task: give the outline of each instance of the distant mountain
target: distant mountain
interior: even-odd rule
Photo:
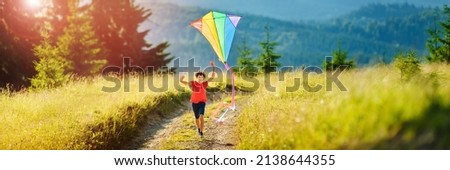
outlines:
[[[389,18],[398,17],[405,17],[413,15],[418,14],[426,9],[425,7],[418,7],[415,5],[407,3],[391,4],[388,5],[379,3],[374,3],[362,7],[343,16],[341,16],[341,18],[343,17],[351,19],[365,19],[367,18],[379,20],[384,20]]]
[[[330,20],[324,24],[323,31],[328,31],[341,34],[347,34],[363,38],[372,41],[380,41],[384,43],[391,44],[398,46],[402,46],[421,51],[425,51],[425,41],[429,36],[427,32],[429,28],[434,28],[436,23],[445,19],[440,8],[432,8],[416,7],[415,5],[405,4],[390,4],[386,5],[382,4],[372,4],[365,6],[360,9],[340,17]]]
[[[335,18],[337,16],[345,14],[358,9],[369,4],[378,3],[386,4],[405,3],[413,4],[417,6],[431,7],[440,6],[444,4],[449,4],[449,0],[313,0],[315,1],[307,0],[136,0],[140,3],[159,2],[170,3],[185,6],[197,7],[215,10],[232,11],[242,13],[246,13],[274,18],[282,20],[294,21],[309,20],[322,20]]]
[[[427,29],[433,27],[435,17],[440,15],[440,10],[432,8],[417,7],[413,5],[379,4],[371,4],[333,19],[321,21],[314,21],[292,22],[238,12],[233,13],[244,16],[238,28],[230,59],[231,66],[235,64],[238,55],[237,48],[245,37],[249,45],[254,51],[255,59],[260,51],[259,43],[265,37],[264,26],[270,25],[272,38],[280,44],[275,50],[282,55],[281,62],[285,65],[299,66],[304,65],[320,65],[325,57],[330,55],[340,41],[345,50],[349,51],[349,57],[355,59],[359,65],[363,65],[381,61],[390,62],[393,55],[401,50],[415,49],[421,54],[426,54],[425,43],[428,37]],[[181,58],[183,63],[192,58],[197,58],[196,63],[203,66],[207,65],[208,61],[217,58],[207,41],[193,28],[187,25],[192,21],[204,15],[209,10],[196,7],[187,7],[164,3],[146,2],[144,6],[151,9],[153,13],[148,22],[144,23],[141,28],[152,28],[147,40],[154,43],[167,41],[172,45],[168,50],[177,57]]]

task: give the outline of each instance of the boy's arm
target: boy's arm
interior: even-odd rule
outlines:
[[[183,79],[186,77],[183,75],[180,77],[180,82],[185,85],[189,85],[189,83]]]
[[[215,78],[215,65],[213,61],[211,61],[210,64],[212,67],[212,73],[211,78],[210,76],[207,80],[208,82],[211,81]]]

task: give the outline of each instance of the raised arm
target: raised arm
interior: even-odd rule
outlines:
[[[215,65],[213,61],[211,61],[210,64],[212,67],[212,71],[211,78],[210,76],[207,80],[208,82],[213,80],[215,77]]]
[[[180,78],[180,82],[185,85],[189,85],[189,83],[188,82],[183,79],[185,79],[185,75],[182,75]]]

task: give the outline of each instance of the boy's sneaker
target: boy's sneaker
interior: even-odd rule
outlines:
[[[198,129],[198,133],[200,136],[204,136],[203,135],[201,131],[199,127]]]
[[[199,132],[200,135],[203,139],[203,132]]]

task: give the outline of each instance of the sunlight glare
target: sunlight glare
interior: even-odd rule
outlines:
[[[42,0],[26,0],[26,4],[31,8],[37,8],[41,6],[42,4]]]

